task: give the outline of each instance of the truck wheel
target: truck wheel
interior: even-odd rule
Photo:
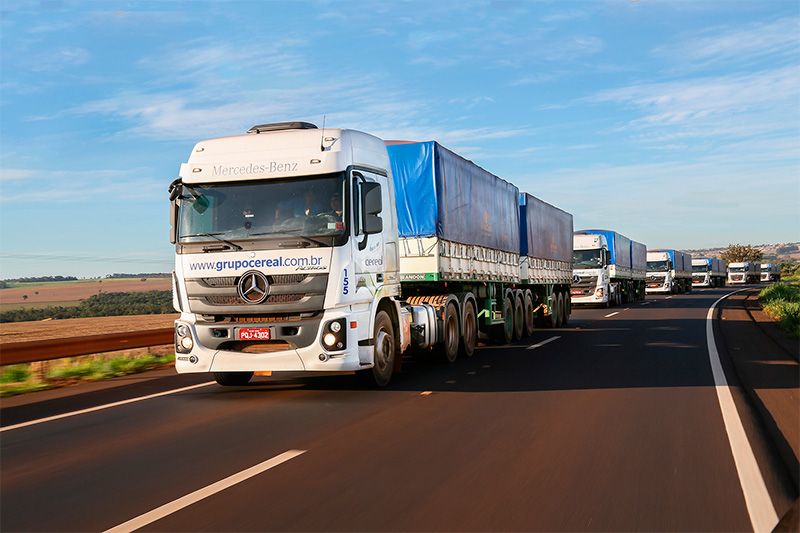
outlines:
[[[516,291],[514,302],[514,339],[517,340],[524,338],[524,309],[522,291]]]
[[[448,304],[445,308],[444,312],[443,329],[444,338],[439,348],[441,354],[444,361],[451,363],[455,362],[458,354],[460,335],[460,330],[458,322],[457,312],[454,305]]]
[[[372,383],[380,387],[387,385],[391,377],[394,365],[394,361],[396,356],[394,330],[391,319],[387,312],[382,310],[376,315],[374,334],[375,345],[374,364],[371,370]]]
[[[556,293],[553,293],[552,298],[552,302],[550,306],[549,313],[545,317],[544,315],[543,325],[548,328],[553,328],[557,327],[558,323],[558,315],[557,317],[558,310],[557,297]]]
[[[504,323],[494,326],[494,333],[495,341],[499,344],[507,344],[513,341],[514,322],[513,315],[513,303],[510,297],[506,296],[504,300],[503,312],[504,316]]]
[[[217,383],[222,386],[242,386],[247,384],[255,373],[253,372],[213,372],[213,376]]]
[[[563,293],[559,292],[555,295],[555,327],[561,327],[563,320],[563,308],[564,306],[562,294]]]
[[[477,328],[476,315],[473,303],[468,301],[464,307],[464,317],[463,334],[461,339],[460,352],[463,356],[469,357],[473,355],[477,342]]]
[[[563,297],[563,302],[562,309],[563,307],[562,321],[562,325],[566,325],[569,323],[571,312],[571,296],[566,292],[562,293]]]
[[[532,294],[530,290],[526,290],[524,298],[524,312],[525,336],[528,337],[532,335],[534,331],[535,322],[535,318]]]

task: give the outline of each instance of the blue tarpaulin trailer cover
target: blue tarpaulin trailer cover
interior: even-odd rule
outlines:
[[[387,145],[394,182],[399,233],[400,237],[415,237],[434,236],[462,244],[477,245],[518,254],[520,246],[518,188],[454,153],[434,141]]]
[[[520,248],[521,255],[542,259],[568,262],[572,263],[573,255],[573,219],[572,215],[527,193],[519,193],[521,231]]]

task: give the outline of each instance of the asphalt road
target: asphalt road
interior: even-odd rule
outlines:
[[[121,530],[170,531],[752,531],[753,527],[721,411],[707,349],[706,322],[709,307],[732,288],[703,290],[674,297],[657,296],[613,309],[577,309],[566,328],[536,331],[532,337],[508,346],[480,346],[473,357],[449,365],[418,357],[408,361],[386,390],[364,390],[349,376],[296,379],[289,377],[257,378],[247,387],[221,388],[202,375],[178,376],[167,372],[4,400],[0,412],[0,530],[5,531],[105,531],[121,525]],[[775,511],[780,517],[797,498],[797,490],[745,394],[740,392],[722,341],[717,343],[733,392],[733,398]],[[178,389],[182,391],[17,428],[12,425]],[[286,460],[277,464],[264,462],[276,457]]]

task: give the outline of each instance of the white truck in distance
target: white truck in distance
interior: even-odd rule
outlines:
[[[690,254],[675,250],[653,250],[647,252],[647,268],[646,289],[647,293],[657,293],[678,294],[692,291],[692,258]]]
[[[646,260],[646,246],[614,231],[604,230],[583,230],[574,232],[573,241],[573,278],[571,292],[572,305],[597,304],[608,307],[615,304],[625,303],[645,298],[644,283]]]
[[[733,262],[728,265],[728,283],[733,284],[746,284],[759,282],[761,274],[760,273],[760,265],[752,262]]]
[[[776,264],[760,264],[760,282],[771,282],[780,281],[781,276],[780,273],[780,266]]]
[[[317,129],[313,124],[298,122],[254,126],[247,134],[198,142],[170,188],[172,240],[176,247],[172,305],[182,314],[176,322],[176,369],[179,373],[210,372],[221,385],[245,385],[255,373],[288,371],[313,373],[353,371],[379,387],[387,384],[406,351],[435,349],[446,362],[473,353],[479,336],[503,343],[532,334],[535,321],[553,327],[569,321],[572,216],[527,194],[434,142],[390,144],[366,133],[343,129]]]
[[[693,287],[721,287],[725,286],[726,276],[727,278],[726,262],[722,260],[713,258],[696,258],[692,260],[692,283]]]

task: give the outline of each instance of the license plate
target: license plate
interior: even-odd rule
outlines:
[[[573,295],[581,295],[583,294],[581,290],[572,290],[571,293]]]
[[[238,330],[238,340],[270,340],[270,330],[267,328],[242,328]]]

